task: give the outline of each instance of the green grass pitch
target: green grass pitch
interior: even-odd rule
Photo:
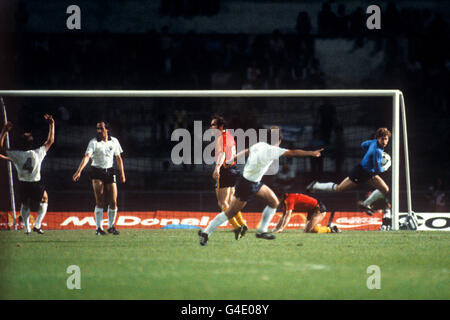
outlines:
[[[196,230],[121,230],[121,235],[95,236],[95,230],[81,230],[63,231],[49,230],[43,235],[33,234],[26,236],[23,231],[0,231],[0,299],[84,299],[233,300],[369,299],[450,299],[450,232],[414,232],[410,231],[382,232],[345,231],[339,234],[306,234],[297,230],[289,230],[277,235],[277,239],[271,241],[257,238],[251,229],[243,239],[236,241],[232,232],[218,229],[211,237],[207,246],[200,247]],[[73,275],[66,270],[71,264],[79,267],[81,289],[68,289],[67,280]],[[368,266],[379,266],[379,288],[369,289],[367,285],[376,275]]]

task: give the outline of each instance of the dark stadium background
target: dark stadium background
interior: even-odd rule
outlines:
[[[449,1],[414,1],[376,2],[381,8],[382,30],[369,30],[364,26],[368,15],[364,11],[372,2],[330,1],[331,13],[318,14],[325,7],[323,1],[214,0],[180,1],[172,0],[150,1],[8,1],[0,2],[0,89],[148,89],[325,89],[342,88],[357,89],[400,89],[405,95],[407,109],[413,203],[416,212],[429,212],[430,187],[440,178],[448,195],[449,165],[449,51],[445,49],[449,41]],[[307,99],[305,112],[296,112],[297,102],[265,99],[169,99],[9,98],[5,99],[9,119],[16,125],[14,133],[31,127],[38,141],[45,141],[47,127],[42,118],[44,112],[52,113],[56,119],[56,141],[44,162],[42,174],[49,192],[49,210],[90,211],[95,204],[86,173],[77,185],[70,181],[90,138],[95,135],[95,122],[102,118],[111,122],[111,133],[121,141],[128,183],[119,186],[119,210],[217,210],[210,168],[195,165],[175,166],[170,160],[171,141],[163,134],[181,126],[192,131],[193,120],[200,120],[207,124],[212,113],[221,113],[229,120],[231,128],[260,128],[270,122],[291,125],[298,122],[297,136],[307,143],[306,129],[318,125],[319,134],[325,135],[326,157],[331,164],[319,175],[325,181],[339,181],[349,172],[335,163],[340,156],[355,162],[360,156],[359,143],[391,116],[389,101],[373,99],[328,100],[320,99],[318,105]],[[376,73],[363,69],[335,75],[327,65],[352,64],[351,52],[341,56],[340,42],[352,45],[351,50],[372,47],[364,51],[368,57],[384,57]],[[337,210],[356,210],[356,200],[364,196],[365,189],[338,196],[329,195],[324,198],[329,208]],[[304,161],[302,166],[297,166],[290,190],[302,192],[307,183],[318,177]],[[75,3],[81,7],[81,30],[68,30],[66,7]],[[2,161],[0,169],[1,193],[0,210],[10,209],[6,165]],[[344,5],[349,28],[341,28],[342,18],[335,18],[340,4]],[[401,211],[406,209],[403,165],[401,166]],[[246,74],[250,67],[257,67],[261,73],[255,80]],[[276,51],[269,41],[279,39],[285,44],[284,49]],[[320,48],[329,48],[326,65],[318,53]],[[276,177],[267,177],[264,181],[272,186],[280,185]],[[261,210],[262,204],[254,201],[245,210]],[[306,148],[306,144],[287,141],[284,146]],[[339,154],[339,138],[346,142],[345,155]],[[372,110],[378,106],[380,111],[375,117]],[[269,17],[259,15],[263,11],[270,11]],[[331,128],[321,132],[320,124]],[[345,104],[357,106],[346,111]],[[327,103],[335,106],[322,108]]]

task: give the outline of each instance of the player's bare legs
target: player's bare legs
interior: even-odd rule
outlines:
[[[274,215],[279,204],[279,200],[275,194],[270,188],[265,185],[263,185],[260,189],[256,194],[256,195],[264,200],[267,204],[262,213],[262,217],[256,235],[258,238],[262,238],[270,240],[275,238],[275,236],[268,232],[268,226]]]
[[[264,200],[267,204],[269,206],[276,209],[278,207],[279,203],[279,201],[277,197],[273,191],[267,186],[265,185],[263,185],[260,189],[256,194],[256,195]]]
[[[390,205],[387,195],[389,192],[389,187],[379,175],[375,175],[367,182],[376,189],[371,193],[369,197],[363,201],[358,202],[359,207],[365,211],[369,215],[373,214],[372,204],[378,200],[384,199],[388,208]]]
[[[97,179],[93,179],[92,181],[92,185],[96,202],[96,206],[100,208],[103,208],[105,204],[104,193],[104,185],[102,181]]]
[[[321,212],[318,210],[312,215],[311,219],[307,220],[304,230],[305,233],[317,233],[318,229],[314,230],[317,225],[322,221],[326,214],[325,212]]]
[[[225,214],[228,218],[229,219],[233,218],[236,214],[244,208],[247,203],[246,201],[242,201],[238,198],[237,198],[233,195],[231,199],[231,201],[230,205],[226,211],[225,210]]]
[[[42,227],[42,222],[47,212],[48,204],[48,194],[44,189],[43,195],[38,208],[36,221],[34,226],[32,230],[38,233],[39,234],[43,234],[44,232],[41,227]]]
[[[235,223],[239,229],[235,230],[236,240],[241,238],[245,235],[248,230],[248,228],[242,216],[241,211],[238,211],[238,212],[230,222]],[[234,195],[235,191],[235,187],[231,187],[228,196],[228,203],[231,203],[231,200]],[[236,233],[238,230],[239,234]]]
[[[354,182],[348,177],[346,177],[338,186],[337,184],[335,191],[338,192],[344,192],[353,189],[357,187],[357,184]]]
[[[110,209],[117,209],[117,196],[118,194],[117,187],[116,183],[112,183],[110,184],[104,184],[104,187],[105,203],[108,204],[108,205]]]
[[[205,246],[207,243],[210,234],[223,223],[232,218],[241,210],[244,208],[247,202],[246,201],[242,201],[234,196],[233,196],[230,204],[228,208],[225,212],[223,211],[216,216],[209,224],[204,230],[199,230],[198,234],[200,238],[200,245]]]
[[[370,185],[379,190],[384,194],[386,194],[389,192],[389,188],[388,186],[380,176],[376,175],[372,177],[368,182]]]
[[[115,183],[111,183],[107,184],[104,184],[105,199],[107,204],[108,204],[108,232],[113,234],[116,235],[121,234],[116,229],[114,225],[116,218],[118,209],[117,208],[117,197],[118,193],[117,184]]]
[[[104,234],[104,232],[99,232],[103,230],[102,224],[103,216],[103,212],[105,203],[104,194],[104,185],[102,181],[98,179],[92,179],[92,185],[96,202],[95,210],[94,212],[96,220],[97,234]]]
[[[216,194],[218,202],[218,205],[221,210],[226,210],[226,208],[228,208],[230,202],[229,201],[231,198],[230,192],[230,188],[216,188]]]

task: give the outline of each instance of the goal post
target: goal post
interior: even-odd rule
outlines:
[[[403,132],[403,140],[405,157],[406,190],[407,198],[408,214],[412,215],[411,192],[410,188],[409,165],[408,148],[406,122],[406,109],[402,92],[395,89],[373,89],[369,90],[361,89],[324,89],[322,90],[0,90],[0,97],[73,97],[77,98],[84,97],[94,98],[99,97],[117,97],[140,98],[152,97],[155,98],[183,98],[196,97],[200,98],[217,97],[242,98],[261,97],[274,98],[291,97],[392,97],[392,103],[392,182],[391,187],[392,205],[392,230],[399,230],[400,171],[400,136]],[[401,129],[401,122],[403,125],[403,131]]]
[[[9,184],[10,202],[12,215],[13,225],[14,230],[17,230],[17,226],[16,219],[17,221],[15,202],[14,188],[13,181],[13,174],[12,165],[10,161],[7,162],[7,167]],[[7,117],[6,109],[3,98],[0,95],[0,102],[2,109],[4,123],[6,124],[8,120]],[[10,147],[9,137],[9,133],[7,133],[5,139],[6,148]],[[9,228],[9,224],[7,221],[8,225],[8,229]]]

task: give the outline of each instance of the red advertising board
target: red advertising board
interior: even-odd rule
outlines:
[[[177,225],[181,226],[204,227],[219,213],[215,212],[203,212],[169,211],[135,212],[128,211],[126,212],[119,212],[115,222],[118,229],[157,229]],[[62,230],[77,229],[95,229],[95,218],[93,212],[48,212],[45,217],[43,224],[44,229]],[[343,230],[379,230],[382,220],[382,213],[375,213],[373,217],[361,212],[335,212],[333,223]],[[306,219],[307,213],[294,212],[286,229],[303,229]],[[249,228],[257,228],[259,222],[261,218],[261,212],[242,213]],[[12,228],[12,213],[0,212],[0,229],[5,229]],[[275,227],[282,214],[281,212],[277,212],[269,226],[270,229]],[[327,226],[331,214],[327,213],[321,224]],[[35,220],[36,213],[32,213],[30,219],[32,226]],[[232,228],[228,222],[220,227],[223,228]],[[105,212],[103,223],[107,227],[107,215]]]

